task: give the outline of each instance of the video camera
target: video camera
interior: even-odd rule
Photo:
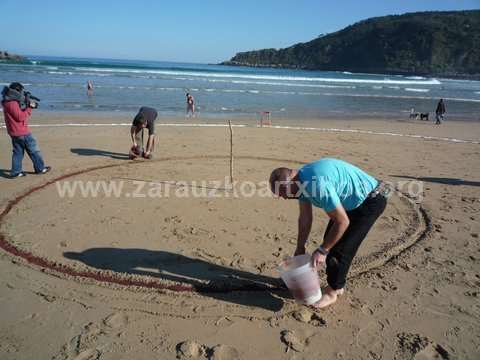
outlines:
[[[2,92],[3,101],[17,101],[23,111],[27,106],[33,109],[38,107],[38,102],[40,102],[39,98],[34,96],[29,92],[24,90],[24,86],[16,81],[8,86],[5,86]]]
[[[34,96],[29,92],[25,91],[27,92],[24,92],[25,98],[25,102],[29,108],[37,108],[40,101],[40,99],[39,98]],[[33,103],[32,101],[33,99]]]

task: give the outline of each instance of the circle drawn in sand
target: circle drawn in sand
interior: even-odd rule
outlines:
[[[224,184],[214,182],[225,178],[228,171],[228,156],[197,156],[160,158],[149,162],[127,162],[90,168],[61,176],[26,192],[11,201],[0,215],[0,248],[30,264],[57,275],[65,275],[81,281],[94,281],[106,284],[179,291],[224,292],[239,290],[273,290],[282,287],[278,279],[277,265],[284,256],[289,256],[295,247],[297,202],[268,198],[232,198]],[[404,196],[392,196],[385,212],[365,241],[352,267],[351,277],[381,265],[426,234],[426,221],[420,208]],[[59,198],[57,185],[68,181],[99,182],[113,180],[123,185],[121,197],[89,197]],[[236,179],[260,182],[267,178],[272,168],[286,164],[293,166],[302,162],[263,157],[237,156],[236,161]],[[202,179],[210,182],[189,191],[220,190],[222,197],[180,198],[176,196],[149,198],[133,196],[134,192],[148,195],[155,184],[171,185],[171,193],[182,189],[177,185],[179,180],[189,182]],[[321,213],[317,214],[309,245],[313,248],[321,242],[326,217]],[[9,224],[18,221],[15,212],[22,212],[22,226],[35,229],[33,238],[9,233]],[[38,212],[47,205],[48,211]],[[141,182],[144,188],[139,192]]]

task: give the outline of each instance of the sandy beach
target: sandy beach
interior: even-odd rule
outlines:
[[[32,131],[52,172],[41,176],[33,174],[29,158],[24,159],[25,178],[8,179],[12,148],[5,129],[1,128],[0,191],[2,248],[0,252],[0,302],[2,318],[0,326],[0,359],[17,359],[245,359],[478,359],[480,352],[480,165],[480,122],[447,121],[439,127],[430,122],[401,119],[322,119],[274,121],[274,127],[257,128],[255,120],[234,120],[234,178],[240,184],[247,181],[258,184],[267,180],[271,170],[279,166],[297,167],[323,157],[341,158],[394,185],[397,189],[389,199],[388,207],[361,247],[351,272],[345,293],[333,307],[318,312],[296,303],[279,281],[278,264],[295,250],[298,203],[269,197],[235,197],[228,187],[230,147],[227,119],[158,119],[155,159],[128,161],[129,138],[128,115],[38,112],[31,117]],[[122,183],[120,196],[60,196],[59,187],[67,181]],[[327,217],[318,209],[314,209],[314,223],[307,249],[311,251],[321,243]],[[216,196],[178,196],[191,191],[217,190]],[[169,196],[156,193],[159,184],[170,189]],[[202,182],[198,187],[181,185]]]

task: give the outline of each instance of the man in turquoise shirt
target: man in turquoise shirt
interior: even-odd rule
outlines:
[[[270,186],[273,193],[285,199],[298,199],[300,211],[298,223],[298,231],[297,246],[294,255],[300,255],[305,253],[305,246],[312,226],[312,205],[324,209],[330,219],[325,232],[323,244],[312,253],[312,265],[316,267],[322,263],[326,263],[326,269],[328,286],[324,291],[322,299],[313,306],[322,308],[332,304],[337,300],[337,296],[343,293],[347,275],[352,261],[361,243],[375,222],[385,209],[387,191],[383,184],[357,167],[344,161],[330,158],[325,158],[309,164],[298,170],[286,168],[278,168],[272,171],[270,178]]]

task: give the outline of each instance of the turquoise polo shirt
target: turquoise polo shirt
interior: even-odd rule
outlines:
[[[312,205],[324,209],[327,213],[333,210],[340,204],[348,211],[352,210],[361,205],[371,191],[375,189],[378,185],[378,181],[373,177],[357,167],[344,161],[331,158],[323,158],[323,159],[313,162],[304,166],[299,170],[298,175],[302,185],[299,201],[309,201]]]

